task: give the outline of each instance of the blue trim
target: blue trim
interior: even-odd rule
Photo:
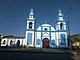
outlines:
[[[28,39],[27,37],[27,43],[32,44],[32,33],[28,33],[28,37],[27,35]]]
[[[41,43],[40,39],[37,39],[36,42],[37,45],[40,45]]]
[[[44,31],[38,30],[35,32],[57,32],[55,31]]]
[[[67,32],[67,30],[56,30],[56,32]]]
[[[56,40],[52,40],[51,43],[51,45],[56,46]]]
[[[68,22],[64,20],[62,21],[58,20],[55,22]]]
[[[65,34],[60,34],[61,40],[61,45],[66,45],[66,39]]]
[[[67,32],[67,30],[62,30],[50,31],[44,31],[38,30],[35,32]]]
[[[26,31],[34,31],[36,29],[26,29]]]
[[[61,24],[57,24],[55,25],[59,25]],[[62,24],[65,25],[67,24]],[[62,22],[61,21],[61,23],[62,23]]]
[[[26,21],[35,21],[30,19],[29,19]]]

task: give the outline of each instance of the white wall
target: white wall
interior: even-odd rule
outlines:
[[[20,45],[23,45],[24,47],[25,43],[25,39],[23,38],[3,38],[1,42],[1,46],[6,46],[6,45],[10,46],[10,42],[12,39],[13,43],[11,44],[16,44],[19,39],[20,41]],[[5,39],[6,43],[4,45],[3,42]]]

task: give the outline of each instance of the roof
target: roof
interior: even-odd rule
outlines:
[[[8,36],[3,36],[3,38],[26,38],[24,37],[16,36],[10,35]]]
[[[43,24],[40,26],[52,26],[48,24],[47,24]]]

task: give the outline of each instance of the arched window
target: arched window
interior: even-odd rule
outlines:
[[[32,29],[32,22],[29,22],[29,29]]]
[[[36,44],[39,45],[40,45],[40,39],[37,39]]]
[[[10,42],[10,45],[14,44],[13,43],[12,39]]]
[[[63,27],[63,23],[60,23],[60,28],[62,31]]]
[[[56,41],[54,40],[52,40],[51,43],[51,45],[56,45]]]
[[[6,40],[4,40],[3,43],[4,45],[6,42]]]
[[[43,29],[46,31],[47,31],[47,28]]]

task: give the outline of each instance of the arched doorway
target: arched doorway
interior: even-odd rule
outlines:
[[[49,39],[48,38],[44,38],[43,41],[42,45],[44,49],[45,48],[49,48]]]

